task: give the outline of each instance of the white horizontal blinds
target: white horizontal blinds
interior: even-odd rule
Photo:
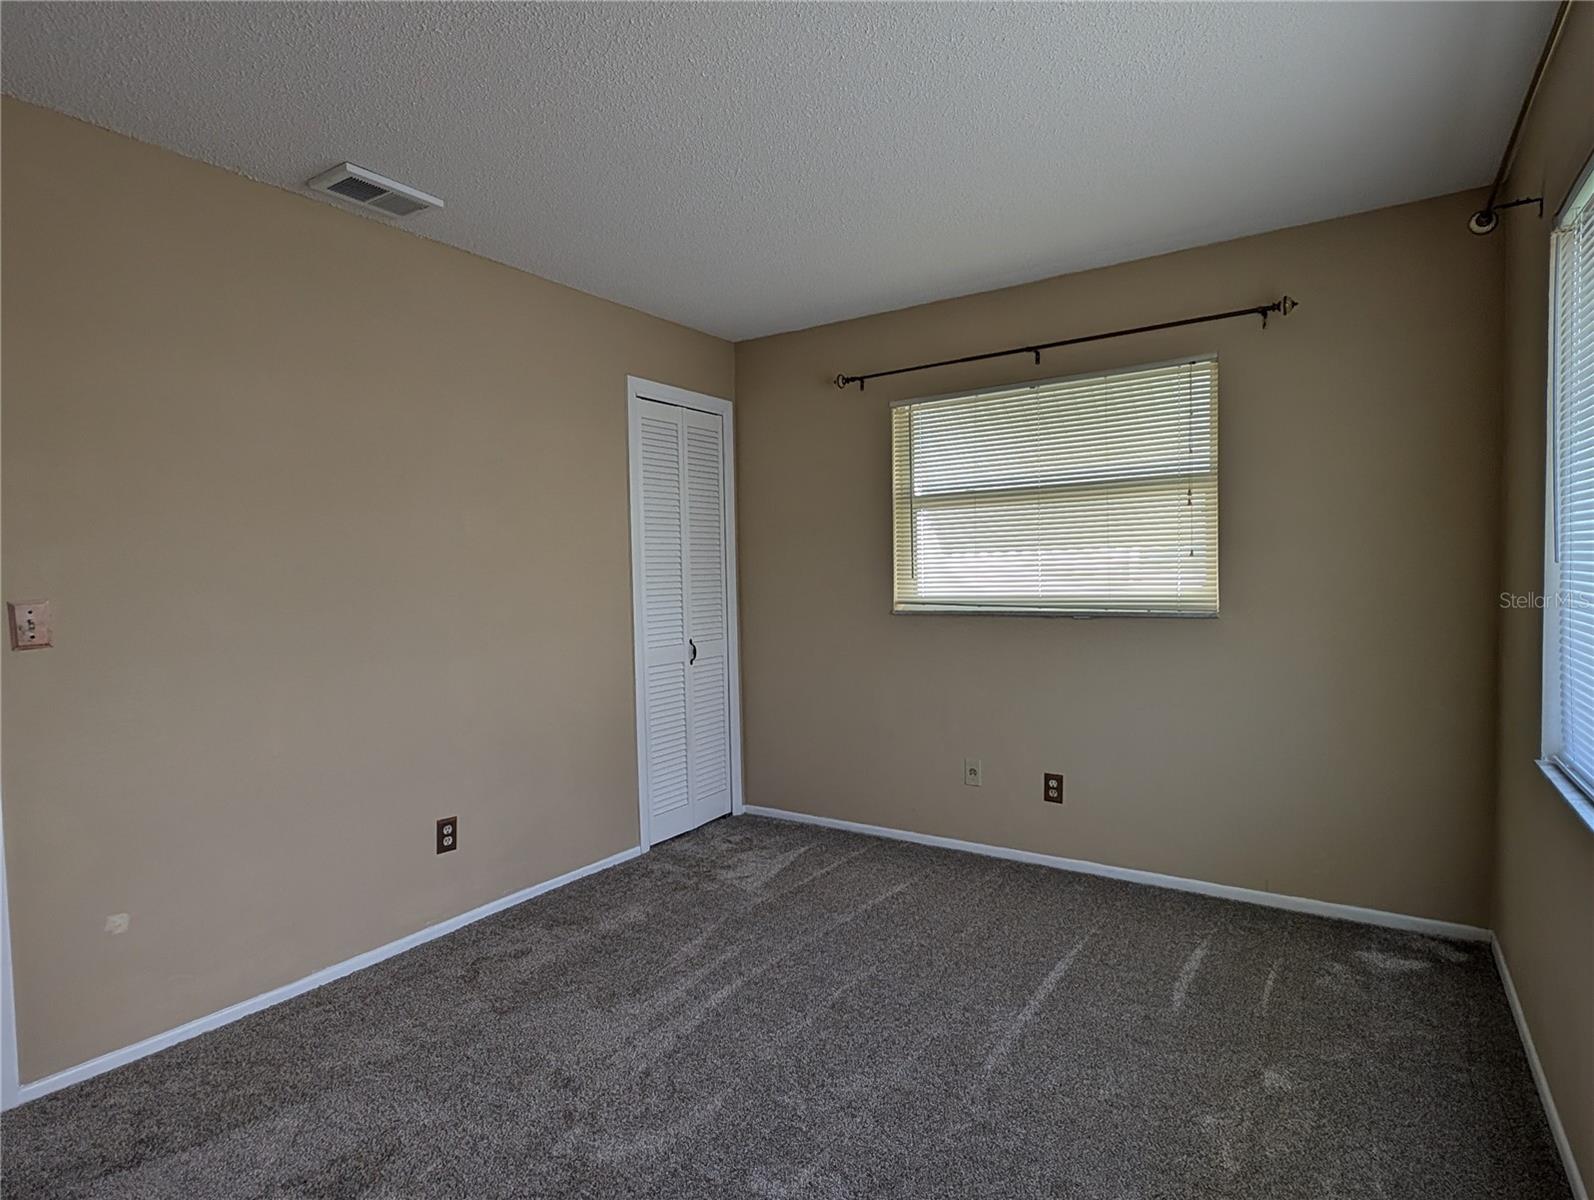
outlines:
[[[894,604],[897,611],[1145,612],[1214,613],[1218,606],[1217,362],[1209,358],[998,391],[900,404],[893,410]]]
[[[1558,601],[1553,610],[1559,625],[1557,643],[1560,696],[1560,745],[1554,757],[1587,787],[1594,789],[1594,203],[1584,203],[1555,234],[1552,345],[1552,396],[1554,419],[1555,548],[1559,561]]]

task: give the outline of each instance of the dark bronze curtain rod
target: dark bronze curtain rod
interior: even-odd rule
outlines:
[[[1215,313],[1018,347],[857,375],[838,374],[834,381],[839,390],[856,383],[862,391],[869,380],[949,366],[971,363],[1024,354],[1033,354],[1038,365],[1042,351],[1108,339],[1248,316],[1260,317],[1265,329],[1270,313],[1286,317],[1298,304],[1286,294],[1273,303]]]
[[[1553,17],[1542,51],[1530,80],[1491,187],[1484,207],[1473,214],[1468,227],[1474,234],[1486,235],[1498,227],[1499,212],[1534,203],[1538,204],[1539,216],[1543,217],[1543,196],[1521,197],[1506,203],[1499,202],[1501,195],[1515,162],[1523,130],[1572,7],[1572,0],[1562,0]]]

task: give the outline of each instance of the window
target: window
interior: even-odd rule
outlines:
[[[1216,615],[1218,603],[1217,361],[1211,357],[969,394],[899,403],[892,412],[895,613],[1137,614]]]
[[[1575,192],[1552,237],[1552,291],[1550,315],[1548,511],[1547,530],[1544,730],[1545,758],[1586,793],[1594,794],[1594,178],[1591,174]]]

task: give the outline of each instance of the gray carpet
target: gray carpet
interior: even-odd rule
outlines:
[[[721,820],[646,855],[207,1036],[9,1113],[1,1124],[4,1197],[315,1197],[663,1197],[969,1197],[1562,1200],[1569,1195],[1488,950],[1251,906],[754,818]]]

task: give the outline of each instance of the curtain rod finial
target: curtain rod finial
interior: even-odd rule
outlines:
[[[1281,316],[1287,316],[1298,306],[1298,302],[1287,294],[1282,296],[1279,302],[1278,310]]]

